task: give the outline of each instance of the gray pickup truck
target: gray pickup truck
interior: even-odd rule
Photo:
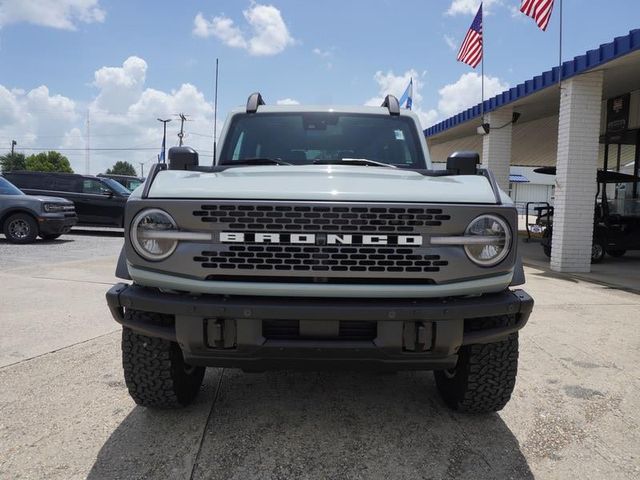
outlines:
[[[38,236],[45,240],[52,240],[69,231],[78,220],[73,203],[63,198],[44,196],[27,195],[4,178],[0,176],[0,228],[9,242],[23,244],[34,242]]]
[[[524,283],[524,273],[517,254],[517,212],[508,196],[499,190],[490,171],[478,167],[477,153],[452,153],[445,170],[433,170],[418,118],[389,95],[381,107],[348,107],[266,106],[259,94],[252,94],[245,107],[230,114],[221,133],[220,146],[214,166],[200,166],[197,152],[185,146],[170,149],[168,164],[155,164],[144,185],[131,194],[125,209],[125,243],[116,274],[127,281],[108,290],[107,301],[115,320],[123,325],[122,350],[126,385],[137,404],[153,407],[179,407],[190,403],[199,391],[206,366],[240,368],[248,372],[292,368],[315,369],[434,370],[437,387],[447,405],[460,411],[485,412],[500,410],[508,401],[515,385],[518,357],[518,331],[526,324],[534,302],[528,294],[513,287]]]

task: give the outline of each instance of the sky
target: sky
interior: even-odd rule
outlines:
[[[477,10],[480,0],[211,0],[207,1],[111,0],[0,0],[0,154],[7,152],[15,138],[18,150],[26,154],[54,148],[68,156],[75,171],[86,174],[89,147],[88,172],[100,173],[120,159],[148,169],[157,157],[163,129],[157,118],[173,118],[167,127],[168,145],[176,144],[180,122],[175,114],[186,113],[185,142],[200,151],[201,163],[211,162],[213,146],[213,106],[215,59],[219,57],[218,132],[230,109],[244,104],[249,93],[260,90],[267,103],[379,105],[387,92],[400,97],[411,77],[414,82],[414,106],[424,129],[480,101],[480,66],[475,70],[456,61],[457,50]],[[546,33],[538,29],[533,21],[519,12],[520,0],[484,0],[485,94],[491,97],[558,64],[559,0]],[[638,0],[563,0],[563,58],[567,60],[640,26]]]

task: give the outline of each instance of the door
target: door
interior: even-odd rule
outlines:
[[[120,221],[123,211],[123,203],[119,197],[112,189],[98,179],[84,178],[81,185],[82,189],[82,193],[81,198],[84,220],[80,220],[84,223],[90,223],[98,225],[107,225],[120,226]]]

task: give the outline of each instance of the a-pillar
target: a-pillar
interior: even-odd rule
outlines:
[[[497,184],[504,192],[508,193],[509,185],[509,175],[511,159],[512,135],[512,108],[506,107],[485,115],[485,122],[490,124],[490,133],[483,136],[483,154],[482,159],[483,165],[492,171],[496,179]]]
[[[598,71],[578,76],[562,83],[559,118],[554,220],[552,242],[551,269],[560,272],[589,272],[593,234],[595,197],[597,189],[596,179],[602,99],[603,71]]]

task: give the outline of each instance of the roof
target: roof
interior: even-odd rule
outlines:
[[[484,104],[484,112],[488,113],[510,103],[557,84],[559,79],[560,67],[555,67],[489,99],[440,122],[424,130],[425,136],[430,137],[463,123],[480,116],[482,112],[482,104]],[[616,37],[612,42],[603,44],[596,49],[588,51],[584,54],[562,63],[562,80],[568,79],[635,51],[640,51],[640,29],[634,29],[624,36]]]

